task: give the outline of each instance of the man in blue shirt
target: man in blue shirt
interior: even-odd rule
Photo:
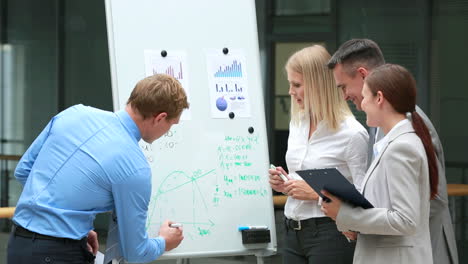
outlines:
[[[187,97],[179,82],[170,76],[157,74],[146,78],[138,82],[131,95],[124,110],[113,113],[81,105],[72,106],[55,116],[35,140],[20,160],[15,172],[16,178],[25,186],[18,202],[13,220],[14,224],[8,246],[8,264],[37,263],[93,263],[98,247],[97,235],[92,229],[96,214],[114,210],[117,217],[122,256],[129,262],[150,262],[159,257],[162,253],[178,246],[183,238],[181,228],[170,228],[171,221],[163,222],[157,238],[149,238],[145,228],[147,213],[151,192],[151,172],[150,167],[138,143],[140,139],[151,143],[166,133],[172,125],[178,123],[182,111],[188,107]]]

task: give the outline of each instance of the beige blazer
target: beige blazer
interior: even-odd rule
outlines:
[[[433,252],[433,262],[439,264],[457,264],[459,263],[455,236],[449,209],[446,178],[445,171],[445,162],[443,148],[436,130],[429,118],[426,115],[417,105],[416,110],[423,120],[429,130],[437,158],[439,178],[438,189],[438,194],[434,199],[430,201],[430,212],[429,221],[431,241]],[[383,137],[383,134],[380,129],[375,137],[377,141]]]
[[[339,231],[359,231],[353,264],[367,263],[392,264],[397,263],[420,264],[433,264],[429,227],[430,194],[428,164],[424,148],[420,139],[415,133],[410,122],[396,128],[388,134],[389,139],[387,144],[373,161],[367,172],[362,185],[364,195],[376,208],[364,209],[343,203],[336,220]]]

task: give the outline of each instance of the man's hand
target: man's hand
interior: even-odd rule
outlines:
[[[299,200],[318,200],[319,196],[318,195],[305,181],[301,180],[290,180],[284,184],[285,186],[285,191],[287,195]]]
[[[90,231],[89,232],[87,238],[87,247],[89,251],[93,253],[93,255],[96,255],[98,251],[99,247],[98,237],[96,232],[92,230]]]
[[[329,217],[336,221],[336,218],[338,213],[341,206],[341,200],[337,197],[333,195],[325,190],[323,190],[320,192],[331,200],[328,202],[323,202],[321,208],[322,212]]]
[[[357,232],[349,231],[347,232],[342,232],[344,236],[345,235],[349,240],[353,241],[357,239]]]
[[[278,192],[286,193],[285,192],[285,187],[284,182],[279,175],[279,174],[283,174],[284,175],[289,179],[288,175],[285,170],[281,167],[277,167],[277,169],[270,169],[268,170],[269,174],[269,178],[270,178],[269,182],[272,189]]]
[[[160,236],[164,238],[166,243],[166,248],[164,250],[169,251],[177,247],[182,241],[184,237],[183,236],[183,228],[181,227],[170,227],[170,224],[175,223],[171,221],[165,221],[161,226],[159,232],[159,236]]]

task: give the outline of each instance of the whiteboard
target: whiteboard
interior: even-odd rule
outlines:
[[[147,226],[150,236],[156,236],[160,225],[166,218],[183,224],[185,238],[179,247],[164,254],[161,258],[180,258],[254,254],[258,256],[275,254],[277,246],[272,195],[268,182],[268,171],[269,165],[266,129],[260,66],[254,0],[223,1],[211,0],[198,1],[188,0],[163,1],[159,0],[106,0],[106,9],[114,105],[115,110],[123,109],[132,89],[138,81],[146,76],[148,54],[157,54],[164,50],[168,55],[184,53],[184,80],[187,84],[190,104],[190,113],[166,134],[151,145],[141,142],[141,146],[153,170],[152,195],[149,207]],[[213,89],[221,89],[222,84],[214,83],[221,74],[213,72],[217,63],[221,65],[222,56],[239,58],[239,62],[231,62],[236,67],[242,62],[242,83],[234,88],[242,91],[242,96],[232,96],[231,100],[237,100],[237,107],[221,111],[225,105],[214,106]],[[250,226],[257,225],[268,226],[271,232],[271,242],[243,245],[238,226]],[[228,49],[227,56],[223,52],[224,47]],[[226,90],[232,89],[227,87],[234,83],[226,84]],[[222,71],[228,70],[224,64]],[[234,118],[228,116],[232,111]]]

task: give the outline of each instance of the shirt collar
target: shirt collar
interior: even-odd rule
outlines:
[[[409,120],[408,119],[404,119],[400,121],[385,135],[385,136],[374,144],[373,149],[374,158],[378,156],[378,155],[386,145],[388,143],[390,136],[392,133],[394,131],[399,127],[409,122]],[[376,128],[379,130],[382,128]]]
[[[315,139],[320,138],[320,137],[322,134],[327,135],[329,134],[328,129],[327,123],[324,121],[322,120],[318,122],[316,126],[316,129],[309,140],[310,140],[313,138]],[[300,123],[306,133],[308,133],[309,133],[310,125],[310,118],[309,118],[304,115],[304,116],[301,117]],[[308,138],[308,134],[307,134],[307,138]]]
[[[125,110],[120,110],[116,112],[116,114],[120,120],[123,125],[129,133],[131,135],[135,138],[137,142],[140,141],[141,137],[140,131],[139,130],[135,122]]]

